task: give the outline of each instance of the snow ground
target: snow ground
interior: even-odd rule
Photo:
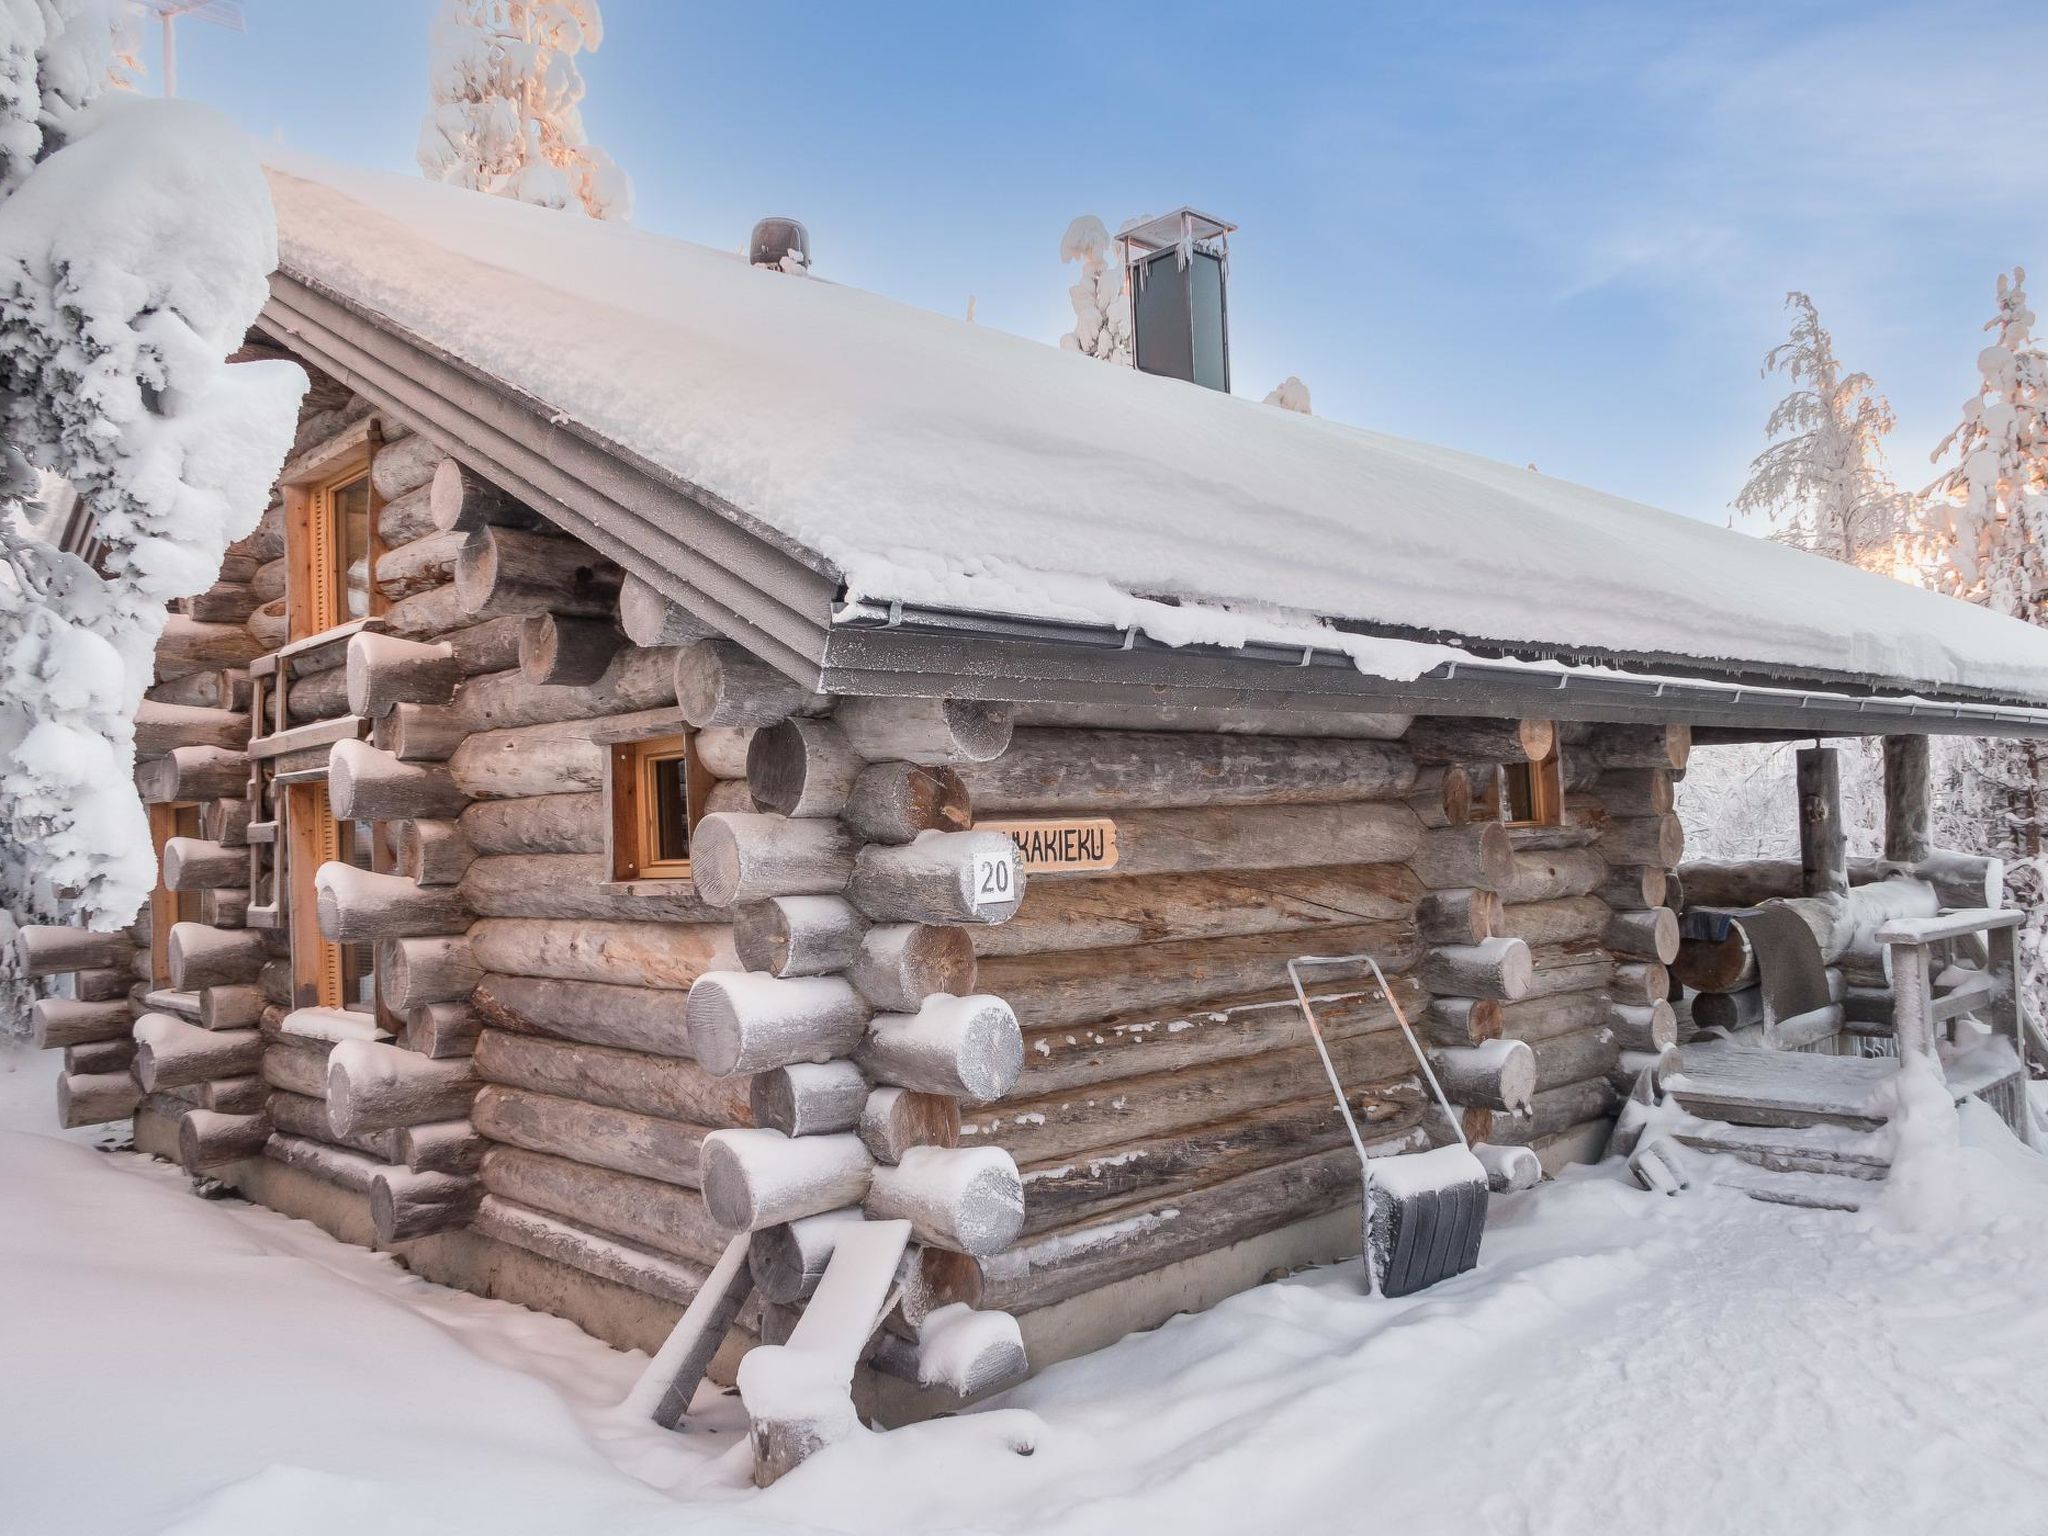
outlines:
[[[0,1057],[0,1532],[15,1534],[427,1533],[958,1532],[1192,1533],[1311,1529],[1543,1536],[1601,1533],[1928,1533],[2048,1530],[2048,1170],[1984,1111],[1965,1114],[1955,1197],[1852,1216],[1764,1207],[1723,1192],[1653,1198],[1596,1169],[1497,1204],[1480,1271],[1401,1302],[1366,1302],[1349,1267],[1297,1276],[1046,1373],[989,1410],[834,1449],[762,1495],[745,1488],[738,1405],[710,1390],[705,1429],[675,1438],[610,1414],[638,1366],[558,1320],[434,1287],[310,1227],[233,1201],[202,1202],[164,1165],[95,1149],[105,1133],[46,1134],[50,1060]]]

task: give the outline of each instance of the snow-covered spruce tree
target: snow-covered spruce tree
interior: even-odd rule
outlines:
[[[1133,363],[1130,308],[1120,264],[1113,260],[1112,238],[1099,218],[1087,214],[1073,219],[1061,240],[1060,255],[1063,263],[1081,262],[1081,278],[1069,290],[1075,316],[1074,328],[1060,338],[1062,348],[1127,366]]]
[[[1796,313],[1789,339],[1767,352],[1761,375],[1784,373],[1796,387],[1771,412],[1765,425],[1769,446],[1752,461],[1750,477],[1733,502],[1738,512],[1765,515],[1777,540],[1850,564],[1889,571],[1911,502],[1891,481],[1884,467],[1883,440],[1894,427],[1893,413],[1867,373],[1844,373],[1810,296],[1793,291],[1785,302]]]
[[[288,445],[304,375],[294,364],[225,365],[261,306],[275,258],[275,228],[263,176],[239,134],[218,114],[188,103],[94,96],[105,82],[117,7],[108,0],[0,0],[0,49],[0,516],[0,1033],[17,1026],[28,990],[12,971],[16,923],[82,921],[107,929],[131,922],[155,881],[145,819],[133,787],[133,712],[150,680],[167,602],[210,585],[228,543],[253,529]],[[98,572],[43,539],[25,504],[43,476],[60,476],[90,509],[108,548]]]
[[[587,142],[579,105],[586,91],[574,55],[601,45],[602,25],[597,0],[444,0],[430,36],[430,85],[433,104],[423,121],[417,155],[422,171],[432,179],[556,209],[576,208],[594,218],[624,220],[631,216],[631,181],[601,148]]]
[[[1955,594],[2036,624],[2048,623],[2048,549],[2048,353],[2033,336],[2022,268],[1997,279],[1996,312],[1985,328],[1996,336],[1978,355],[1979,389],[1962,407],[1962,420],[1931,456],[1938,463],[1953,451],[1957,462],[1929,487],[1923,498],[1924,533],[1940,561],[1936,577]],[[2048,1019],[2048,786],[2048,755],[2039,742],[1972,738],[1957,741],[1941,754],[1942,780],[1936,813],[1936,836],[1947,846],[1979,850],[2007,860],[2007,900],[2033,914],[2020,939],[2025,1002],[2037,1019]]]

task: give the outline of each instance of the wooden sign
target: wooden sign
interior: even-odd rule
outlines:
[[[974,829],[1006,832],[1019,848],[1027,874],[1107,870],[1115,867],[1118,860],[1117,831],[1113,818],[1097,817],[977,821]]]

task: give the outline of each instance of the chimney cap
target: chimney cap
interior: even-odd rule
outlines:
[[[1237,226],[1185,206],[1169,213],[1130,221],[1119,230],[1116,238],[1135,254],[1146,254],[1175,247],[1187,241],[1202,242],[1225,239]]]

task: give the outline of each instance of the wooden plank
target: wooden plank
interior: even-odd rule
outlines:
[[[331,719],[318,721],[252,740],[246,754],[253,760],[267,760],[310,747],[330,744],[339,740],[359,739],[369,734],[370,722],[363,716],[345,715]]]

